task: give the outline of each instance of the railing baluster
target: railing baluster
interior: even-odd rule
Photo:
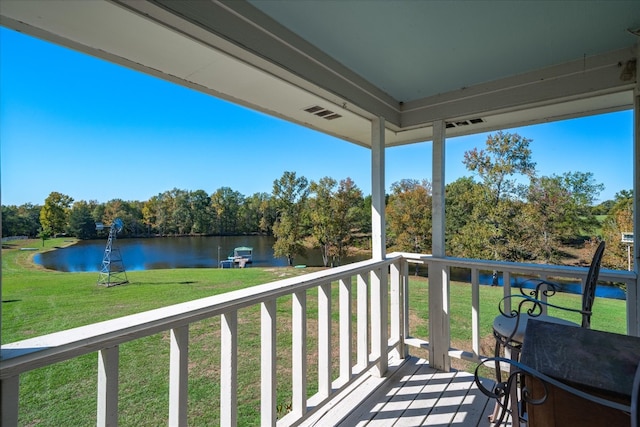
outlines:
[[[540,288],[541,292],[539,296],[539,299],[545,303],[547,303],[548,299],[545,291],[549,288],[546,284],[542,284]],[[541,307],[543,316],[548,314],[547,305],[542,303],[542,307]],[[542,274],[541,277],[542,280],[548,280],[548,276],[546,274]]]
[[[169,426],[187,426],[188,366],[189,326],[188,324],[180,327],[171,329],[170,360],[169,414]]]
[[[390,318],[391,328],[391,341],[397,343],[393,349],[393,353],[395,357],[402,359],[406,358],[406,350],[404,344],[403,323],[403,290],[402,286],[403,278],[401,272],[400,262],[390,264],[390,278],[391,282],[390,289],[390,296],[391,300],[390,304],[391,320]]]
[[[276,409],[277,405],[276,390],[276,299],[266,301],[261,304],[261,426],[276,426],[277,414]]]
[[[343,385],[351,379],[353,363],[351,358],[352,350],[352,335],[351,316],[352,312],[351,305],[351,277],[340,279],[339,284],[339,311],[340,315],[339,319],[340,325],[340,376]]]
[[[118,379],[119,349],[118,345],[100,350],[98,353],[98,396],[97,401],[97,426],[104,427],[117,426],[118,420]]]
[[[388,366],[387,350],[388,342],[388,312],[387,303],[388,299],[387,292],[387,285],[388,281],[387,266],[383,270],[377,268],[372,270],[371,275],[371,288],[372,296],[371,305],[372,347],[373,358],[377,360],[377,364],[376,375],[381,377],[386,373]]]
[[[475,358],[478,358],[480,347],[480,332],[479,328],[480,306],[479,271],[477,268],[472,268],[471,271],[472,298],[472,349]]]
[[[503,278],[503,294],[505,297],[511,295],[512,295],[511,284],[511,279],[510,272],[508,271],[504,271],[502,272]],[[511,310],[511,299],[507,298],[504,302],[505,305],[504,308],[506,312],[510,312]]]
[[[331,352],[331,281],[318,287],[319,296],[318,294],[318,391],[321,396],[326,397],[330,395],[332,389],[331,380],[332,375]]]
[[[220,397],[221,401],[220,412],[220,417],[221,425],[233,427],[237,425],[237,321],[237,311],[234,310],[221,316],[221,378]]]
[[[302,417],[306,412],[307,399],[306,395],[307,381],[306,377],[307,371],[306,331],[307,327],[306,310],[306,291],[301,291],[293,293],[292,308],[292,335],[292,377],[293,393],[292,412],[296,418]]]
[[[357,277],[357,356],[357,362],[359,369],[364,369],[368,364],[370,351],[369,346],[370,341],[368,315],[369,317],[369,293],[367,276],[363,274],[358,274]]]
[[[0,417],[0,426],[14,426],[18,425],[19,399],[19,375],[0,380],[0,394],[1,398]]]

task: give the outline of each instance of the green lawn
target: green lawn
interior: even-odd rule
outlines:
[[[129,284],[107,288],[96,285],[98,273],[64,273],[48,271],[34,266],[30,261],[33,252],[17,250],[18,246],[41,247],[41,241],[25,241],[2,251],[2,344],[121,316],[272,281],[293,275],[308,273],[310,269],[283,268],[279,269],[183,269],[128,272]],[[64,425],[95,425],[97,356],[92,354],[21,375],[21,425],[59,426]],[[122,345],[120,349],[120,424],[124,426],[166,425],[168,409],[168,377],[169,337],[167,332]],[[194,425],[219,425],[219,318],[194,323],[190,326],[189,369],[189,424]],[[239,312],[239,425],[258,425],[260,394],[259,370],[260,352],[259,307],[251,307]],[[278,402],[284,409],[290,402],[290,368],[291,318],[290,297],[278,300]],[[465,284],[451,283],[452,343],[454,347],[471,350],[471,287]],[[428,281],[422,278],[410,277],[410,318],[412,335],[426,339],[428,335]],[[596,299],[592,328],[621,333],[625,331],[625,301]],[[483,286],[481,290],[481,331],[485,354],[492,352],[491,324],[503,289]],[[310,291],[308,297],[308,348],[312,353],[316,347],[317,291]],[[315,393],[317,372],[316,358],[309,357],[309,394]],[[555,302],[579,307],[579,297],[574,295],[558,295]],[[68,244],[59,238],[45,241],[45,249]],[[337,298],[334,298],[334,322],[338,320]],[[461,368],[472,369],[474,365],[460,364]],[[411,349],[411,353],[423,356],[418,350]]]

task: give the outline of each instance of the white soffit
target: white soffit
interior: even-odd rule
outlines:
[[[311,81],[302,74],[223,37],[189,21],[167,9],[158,7],[154,2],[122,0],[125,6],[102,0],[75,2],[64,0],[31,1],[3,0],[0,6],[0,24],[155,76],[272,115],[285,119],[364,146],[370,146],[371,130],[370,119],[380,114],[376,107],[388,112],[386,142],[388,146],[431,140],[431,121],[441,118],[453,122],[482,118],[478,123],[447,128],[447,136],[454,136],[603,112],[620,110],[631,106],[631,81],[624,86],[612,81],[618,78],[619,72],[608,58],[606,67],[594,61],[589,82],[580,86],[580,77],[572,78],[571,66],[556,68],[570,71],[555,83],[566,92],[561,100],[553,90],[545,92],[546,98],[535,99],[538,71],[525,76],[526,80],[516,77],[441,94],[403,105],[399,102],[394,106],[371,86],[362,91],[361,100],[379,98],[378,107],[369,101],[360,105],[350,101],[359,97],[332,91],[331,83]],[[260,14],[247,3],[214,3],[222,9],[251,10],[250,18]],[[331,120],[305,110],[315,106],[332,112],[337,118]],[[353,88],[361,87],[364,82],[352,74],[339,76]],[[287,34],[286,30],[268,27],[263,32],[274,35]],[[554,84],[553,78],[547,78],[543,69],[539,75],[543,84]],[[606,80],[605,84],[591,95],[584,91]],[[259,24],[247,18],[245,25],[254,26]],[[202,7],[200,2],[190,2],[194,8]],[[623,51],[621,62],[630,56]],[[258,19],[259,23],[269,24],[269,20]],[[282,7],[288,2],[276,2]],[[448,111],[442,118],[442,111]]]

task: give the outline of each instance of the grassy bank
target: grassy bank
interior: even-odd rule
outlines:
[[[97,273],[64,273],[47,271],[29,262],[35,251],[20,251],[19,246],[36,247],[42,251],[41,241],[23,241],[2,251],[2,344],[121,316],[268,282],[311,271],[307,269],[282,268],[278,269],[193,269],[153,270],[127,273],[131,283],[110,288],[96,286]],[[95,425],[97,357],[93,354],[31,372],[21,377],[21,425]],[[124,426],[165,425],[168,411],[169,334],[162,333],[122,345],[120,349],[120,424]],[[220,321],[216,318],[195,323],[190,326],[189,369],[189,424],[194,425],[218,425],[219,393]],[[239,312],[239,425],[258,425],[260,394],[259,371],[260,349],[259,307],[251,307]],[[290,368],[291,312],[290,297],[278,300],[278,402],[284,409],[290,402]],[[471,333],[471,288],[465,284],[451,283],[452,345],[470,351]],[[428,338],[428,280],[412,277],[410,281],[410,319],[412,335]],[[594,329],[625,332],[625,307],[623,301],[597,299],[593,324]],[[486,355],[492,352],[491,323],[502,294],[502,288],[481,287],[481,328]],[[309,348],[312,353],[316,347],[317,292],[311,291],[308,297],[308,332]],[[316,357],[309,358],[309,393],[315,392],[317,374]],[[562,294],[557,300],[559,304],[579,305],[579,296]],[[45,242],[44,250],[69,243],[53,239]],[[338,321],[337,301],[334,301],[333,320]],[[412,349],[413,354],[427,357]]]

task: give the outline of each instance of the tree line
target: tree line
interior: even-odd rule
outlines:
[[[321,252],[325,266],[339,264],[352,247],[369,247],[371,224],[371,196],[366,196],[350,178],[337,181],[329,176],[312,182],[294,172],[286,172],[274,181],[272,192],[246,196],[228,187],[222,187],[210,194],[203,190],[189,191],[175,188],[156,195],[144,202],[115,199],[102,204],[96,201],[76,201],[67,195],[52,191],[42,205],[2,206],[2,236],[22,235],[45,238],[62,234],[84,239],[103,237],[96,229],[96,223],[111,224],[117,217],[124,221],[123,237],[146,236],[263,234],[275,236],[274,252],[277,257],[287,257],[291,266],[297,256],[312,248]],[[623,190],[616,194],[615,199],[594,205],[604,186],[596,182],[590,172],[566,172],[560,175],[538,176],[530,147],[531,140],[516,134],[499,132],[488,136],[484,149],[475,148],[465,153],[463,163],[471,174],[448,184],[445,189],[446,227],[446,249],[449,256],[509,261],[558,263],[566,257],[566,246],[586,245],[586,251],[600,239],[606,239],[608,246],[603,264],[610,268],[627,269],[626,247],[620,240],[620,232],[632,232],[632,191]],[[387,241],[389,249],[421,253],[430,252],[432,225],[431,213],[432,189],[429,180],[405,179],[392,184],[386,199]]]

